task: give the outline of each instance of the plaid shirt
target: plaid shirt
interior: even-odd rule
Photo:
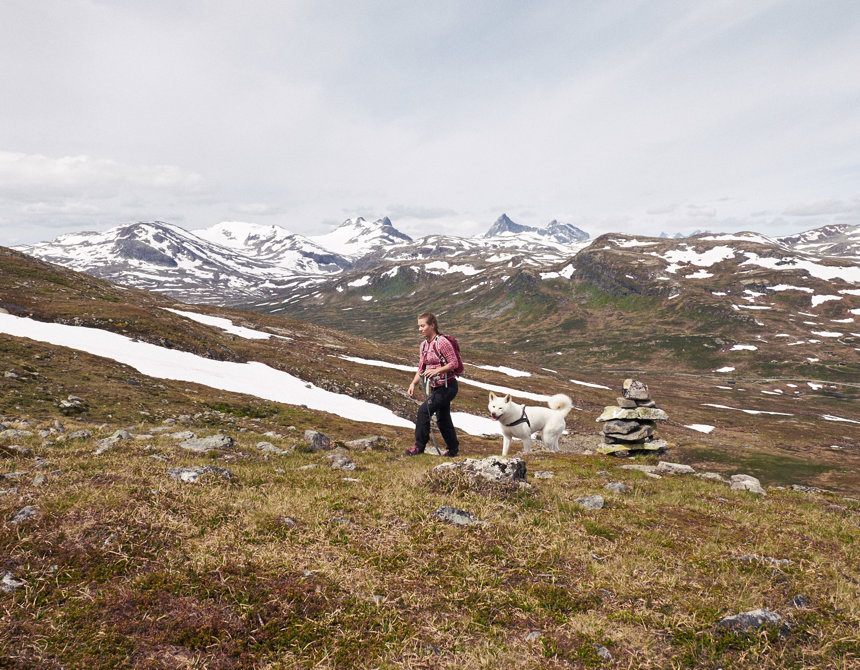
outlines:
[[[437,335],[432,342],[424,341],[420,345],[419,369],[419,374],[425,369],[432,370],[456,361],[456,353],[451,343],[446,337]],[[453,381],[456,377],[453,372],[449,371],[431,379],[431,387],[437,387],[446,385],[448,381]]]

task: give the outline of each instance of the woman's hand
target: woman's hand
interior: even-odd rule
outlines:
[[[414,395],[415,386],[415,382],[411,382],[408,388],[407,394],[408,392],[409,397],[413,397]]]

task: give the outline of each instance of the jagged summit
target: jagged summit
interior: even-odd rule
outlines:
[[[508,217],[507,213],[503,213],[483,236],[487,238],[496,236],[507,233],[511,233],[515,234],[535,230],[534,228],[516,223]]]
[[[568,244],[585,241],[590,238],[588,234],[572,224],[562,223],[554,219],[544,228],[539,228],[516,223],[504,212],[494,223],[483,237],[490,238],[507,235],[536,234],[562,244]]]

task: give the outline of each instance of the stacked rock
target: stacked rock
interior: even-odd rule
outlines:
[[[598,453],[625,455],[631,451],[640,450],[656,451],[665,449],[666,441],[654,438],[655,422],[668,419],[667,415],[651,398],[647,385],[637,380],[625,379],[622,386],[622,397],[617,398],[617,406],[607,406],[596,421],[604,423],[602,430],[604,444],[597,449]]]

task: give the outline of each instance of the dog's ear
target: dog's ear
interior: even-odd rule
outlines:
[[[489,392],[489,401],[492,402],[497,398],[493,392]]]
[[[511,402],[511,395],[509,394],[507,394],[504,399],[504,402],[509,403]]]

